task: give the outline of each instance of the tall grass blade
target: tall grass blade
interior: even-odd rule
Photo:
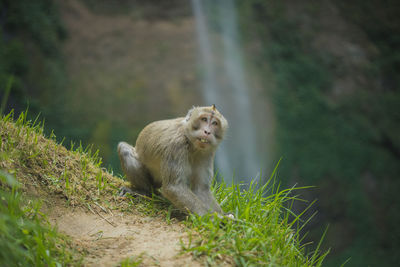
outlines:
[[[9,95],[12,87],[12,85],[14,81],[14,76],[11,76],[8,80],[3,96],[3,97],[0,108],[0,115],[2,115],[4,110],[5,110],[7,102],[8,102]]]

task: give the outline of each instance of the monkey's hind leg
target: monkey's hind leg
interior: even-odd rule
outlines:
[[[123,171],[130,182],[132,187],[133,191],[127,188],[122,188],[121,194],[130,193],[136,192],[148,195],[152,193],[152,179],[148,171],[142,163],[138,160],[138,156],[134,147],[125,142],[120,142],[117,149]]]

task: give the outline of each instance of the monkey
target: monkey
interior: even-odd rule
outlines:
[[[123,171],[131,184],[131,188],[127,192],[134,191],[148,195],[155,189],[160,189],[161,194],[170,201],[176,207],[182,211],[194,213],[200,216],[210,213],[216,213],[223,216],[223,212],[210,190],[210,186],[214,173],[214,162],[215,152],[218,146],[223,139],[228,127],[228,122],[220,112],[214,106],[194,107],[189,110],[186,116],[173,119],[157,121],[148,124],[139,134],[134,147],[125,142],[119,142],[117,149]]]

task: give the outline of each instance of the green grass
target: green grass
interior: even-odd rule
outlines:
[[[99,156],[97,151],[93,151],[91,146],[83,148],[81,144],[77,145],[70,145],[74,148],[71,151],[56,142],[54,133],[50,134],[49,138],[45,138],[43,132],[44,125],[37,120],[31,121],[27,120],[27,112],[22,112],[14,122],[13,115],[13,111],[0,119],[0,168],[6,170],[10,173],[15,174],[16,178],[23,184],[33,184],[44,193],[59,194],[69,201],[68,202],[71,206],[91,204],[97,202],[108,202],[111,209],[118,208],[119,202],[117,198],[117,189],[126,184],[123,180],[114,176],[102,167],[102,160]]]
[[[0,266],[49,266],[80,265],[80,258],[75,256],[71,248],[68,238],[59,234],[48,223],[44,214],[40,212],[40,202],[36,201],[27,201],[18,190],[19,183],[12,176],[0,171],[0,177],[1,186],[0,191],[1,200],[0,211]]]
[[[58,195],[64,197],[67,206],[80,206],[91,211],[99,206],[103,209],[117,209],[123,212],[138,212],[148,216],[161,216],[168,224],[185,222],[189,236],[189,242],[182,242],[182,253],[191,253],[194,257],[213,265],[224,263],[240,266],[320,266],[328,252],[321,253],[317,243],[315,251],[309,251],[308,246],[302,244],[300,231],[309,218],[303,221],[302,214],[295,215],[290,209],[294,201],[298,201],[295,191],[302,188],[280,189],[275,170],[268,182],[261,187],[251,184],[244,189],[244,185],[235,185],[227,186],[224,182],[214,185],[213,189],[224,211],[234,214],[235,219],[222,218],[212,215],[206,216],[184,215],[175,208],[164,198],[158,195],[150,197],[142,196],[122,198],[118,197],[118,188],[127,183],[101,168],[102,161],[97,152],[92,152],[91,147],[83,148],[81,144],[70,146],[75,148],[71,151],[56,143],[54,133],[47,138],[43,137],[43,123],[27,120],[26,112],[22,112],[14,122],[13,113],[3,116],[0,122],[0,169],[12,174],[0,173],[1,182],[0,187],[2,201],[0,223],[0,262],[14,263],[18,266],[33,265],[42,266],[79,265],[79,260],[83,255],[73,250],[68,242],[49,225],[44,214],[40,213],[40,205],[29,196],[29,187],[34,185],[37,195],[48,201],[50,196]],[[137,257],[128,257],[119,264],[123,266],[139,266],[143,259]]]
[[[307,222],[300,219],[303,213],[296,215],[287,208],[300,199],[293,195],[294,191],[305,188],[294,188],[282,190],[275,184],[276,178],[274,173],[266,184],[259,188],[252,182],[247,190],[241,190],[241,185],[234,185],[228,186],[223,182],[215,186],[215,192],[218,200],[221,204],[224,211],[233,213],[236,219],[220,218],[212,215],[203,217],[191,216],[187,222],[188,229],[191,237],[189,244],[182,244],[184,251],[190,251],[195,256],[206,255],[208,264],[218,264],[221,260],[240,266],[320,266],[328,252],[323,253],[319,252],[320,242],[314,251],[307,253],[306,245],[302,245],[300,231]]]
[[[120,264],[121,267],[131,267],[140,266],[142,262],[142,257],[140,256],[138,257],[129,257],[121,261]]]

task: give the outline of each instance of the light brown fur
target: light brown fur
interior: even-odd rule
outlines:
[[[228,126],[226,119],[217,111],[214,105],[210,107],[197,107],[190,109],[186,117],[168,120],[156,121],[146,126],[138,136],[135,148],[124,142],[118,144],[118,152],[122,167],[134,190],[149,193],[154,188],[161,188],[161,193],[181,210],[203,215],[209,212],[216,212],[222,215],[222,210],[211,193],[210,186],[213,175],[213,170],[215,150],[222,140]]]

